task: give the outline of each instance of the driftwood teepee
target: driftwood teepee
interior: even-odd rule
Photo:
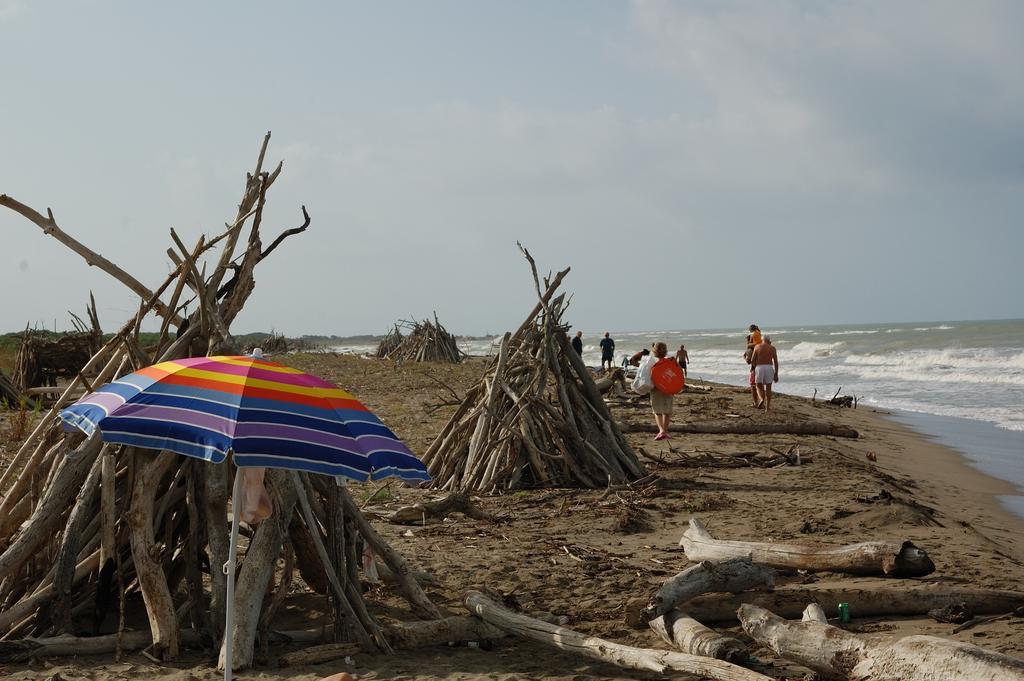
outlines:
[[[56,386],[58,380],[74,377],[79,370],[100,347],[102,335],[94,298],[90,293],[90,304],[87,308],[88,324],[77,315],[69,311],[76,331],[54,335],[26,328],[22,336],[22,342],[15,360],[13,380],[22,390],[40,386]]]
[[[391,331],[388,332],[379,343],[374,355],[377,359],[385,359],[395,350],[400,346],[404,338],[397,322]]]
[[[548,280],[542,293],[534,259],[523,249],[531,267],[539,302],[516,332],[504,334],[499,352],[482,379],[468,394],[423,457],[437,488],[489,492],[536,486],[552,487],[565,486],[598,487],[630,481],[646,474],[616,425],[586,366],[571,348],[561,318],[566,306],[564,294],[554,296],[568,269]]]
[[[394,330],[383,339],[376,352],[376,356],[398,361],[459,363],[465,355],[459,348],[455,337],[442,326],[435,313],[433,322],[426,320],[401,321],[395,324]],[[401,332],[403,328],[406,332],[403,336]]]
[[[269,132],[261,147],[255,171],[248,175],[235,220],[216,238],[203,237],[189,250],[172,230],[176,250],[168,250],[175,269],[153,292],[126,272],[59,229],[51,211],[45,216],[3,194],[0,205],[15,211],[141,295],[140,311],[90,358],[0,476],[0,655],[24,659],[44,644],[39,637],[90,630],[93,635],[117,631],[117,635],[62,639],[67,650],[99,652],[117,647],[144,647],[167,660],[176,656],[181,645],[221,642],[228,546],[228,466],[210,464],[167,452],[106,445],[99,438],[63,433],[55,414],[83,387],[96,387],[150,363],[204,353],[221,354],[233,348],[229,327],[254,288],[253,268],[288,236],[305,230],[310,220],[303,207],[304,225],[283,232],[268,248],[261,245],[261,223],[267,192],[282,170],[263,171]],[[252,532],[237,576],[234,667],[251,665],[257,634],[266,642],[274,612],[289,590],[295,564],[311,583],[319,582],[332,599],[335,614],[334,639],[356,642],[362,650],[388,652],[392,647],[364,601],[358,575],[361,547],[369,547],[398,579],[400,589],[418,613],[436,617],[438,613],[411,576],[403,560],[372,529],[344,487],[328,478],[273,470],[266,474],[274,512]],[[153,309],[163,318],[158,341],[150,354],[139,346],[138,336],[141,320]],[[135,608],[141,593],[151,631],[124,632],[125,609]],[[179,299],[188,287],[198,305],[188,319],[179,316]],[[216,245],[221,248],[209,274],[200,259]],[[283,550],[286,568],[274,588],[275,565]],[[247,224],[249,234],[236,255],[236,247]],[[161,296],[172,290],[168,303]]]

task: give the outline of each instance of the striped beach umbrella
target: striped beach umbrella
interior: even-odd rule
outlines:
[[[220,464],[231,450],[237,466],[284,468],[340,476],[360,481],[397,477],[414,483],[430,479],[425,467],[385,425],[350,393],[305,372],[254,356],[214,356],[167,361],[143,369],[108,384],[63,410],[59,416],[65,423],[91,435],[98,428],[105,442],[168,450]]]
[[[431,479],[424,465],[386,426],[351,394],[302,371],[263,359],[257,350],[253,356],[214,356],[167,361],[143,369],[104,386],[61,411],[60,417],[67,428],[78,428],[90,436],[98,430],[105,442],[172,451],[219,464],[232,452],[235,466],[260,469],[268,467],[313,472],[362,481],[396,477],[414,483]],[[234,509],[230,536],[229,557],[226,566],[225,681],[232,679],[234,586],[242,476],[240,472],[235,477],[233,488]]]

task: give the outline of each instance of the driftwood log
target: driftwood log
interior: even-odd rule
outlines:
[[[601,394],[605,395],[609,394],[615,397],[628,397],[628,394],[625,379],[625,372],[620,368],[615,368],[609,373],[595,379],[595,385]]]
[[[664,640],[683,652],[735,662],[746,660],[748,653],[743,643],[733,637],[722,634],[705,626],[685,612],[685,602],[703,594],[713,592],[737,592],[756,587],[772,587],[775,573],[772,569],[755,565],[746,559],[734,559],[720,564],[705,562],[690,567],[668,580],[651,599],[648,605],[639,615],[640,622],[646,622]]]
[[[776,572],[770,568],[755,564],[746,558],[737,558],[718,563],[707,561],[691,566],[666,581],[658,591],[650,600],[648,606],[640,613],[641,621],[648,622],[669,612],[679,605],[685,603],[702,594],[717,592],[727,592],[736,593],[757,587],[772,588]]]
[[[11,640],[0,640],[0,664],[24,662],[32,658],[111,654],[118,650],[129,651],[147,648],[152,644],[151,631],[137,630],[118,634],[84,637],[67,635],[35,638],[31,637]],[[392,623],[385,628],[385,633],[395,649],[404,650],[469,642],[501,639],[508,633],[473,616],[452,616],[436,620]],[[267,634],[271,642],[279,644],[316,644],[333,639],[333,626],[295,630],[272,630]],[[183,628],[180,632],[181,646],[198,649],[204,645],[201,631]],[[373,652],[356,644],[324,644],[324,646],[340,645],[351,651],[345,654]],[[556,623],[558,619],[548,613],[531,613],[535,618]],[[330,648],[324,647],[322,653],[315,651],[312,656],[322,654],[330,656]]]
[[[572,487],[601,488],[642,478],[646,472],[616,425],[589,371],[570,345],[561,319],[567,305],[564,294],[556,295],[568,268],[541,284],[533,257],[523,248],[531,269],[539,302],[516,332],[504,334],[497,355],[478,384],[472,388],[422,457],[437,488],[488,493],[527,487]]]
[[[588,636],[564,627],[547,623],[509,610],[478,592],[471,591],[466,594],[464,601],[466,606],[473,614],[492,625],[520,637],[547,644],[566,651],[626,668],[645,670],[665,674],[672,672],[683,672],[721,681],[768,681],[768,677],[724,661],[682,653],[638,648],[619,644],[595,637]]]
[[[705,626],[685,613],[677,610],[655,618],[649,622],[649,627],[666,642],[685,653],[736,663],[742,663],[749,659],[749,653],[745,645],[736,638],[718,632]]]
[[[425,524],[427,519],[438,520],[442,519],[448,514],[455,511],[460,512],[471,518],[493,522],[497,518],[474,505],[468,494],[462,492],[454,492],[436,501],[418,503],[398,508],[386,517],[389,522],[395,524],[410,525]]]
[[[857,681],[950,681],[1024,681],[1024,661],[972,645],[930,636],[910,636],[888,643],[870,643],[843,630],[815,620],[812,616],[801,622],[788,622],[766,610],[752,605],[742,605],[739,610],[738,616],[745,632],[759,642],[770,647],[779,656],[807,667],[829,678]]]
[[[858,575],[882,575],[892,577],[916,577],[930,574],[935,568],[927,553],[907,541],[901,544],[890,542],[866,542],[836,547],[823,545],[716,540],[697,518],[691,518],[687,529],[680,541],[689,560],[719,562],[741,557],[749,558],[755,563],[779,569],[836,572]]]
[[[670,424],[669,431],[675,433],[706,434],[736,434],[745,435],[768,434],[816,435],[850,438],[859,438],[859,433],[854,429],[845,425],[820,422],[808,422],[788,424],[784,423],[733,422],[729,421],[716,422],[711,421],[700,423],[690,423]],[[656,433],[658,428],[654,425],[647,423],[618,423],[622,432],[635,432]]]
[[[800,618],[806,604],[813,602],[822,605],[827,616],[833,618],[838,616],[837,604],[843,602],[850,603],[851,616],[856,617],[875,617],[924,615],[930,610],[953,604],[964,604],[976,615],[1003,614],[1024,606],[1024,591],[975,588],[944,584],[904,582],[898,584],[858,581],[778,587],[772,592],[745,592],[737,594],[712,594],[698,597],[686,603],[686,609],[690,615],[705,623],[735,621],[738,607],[749,603],[769,610],[788,619]]]

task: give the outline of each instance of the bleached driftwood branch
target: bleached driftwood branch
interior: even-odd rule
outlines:
[[[828,677],[853,681],[948,681],[1024,681],[1024,661],[972,645],[931,636],[910,636],[888,643],[871,643],[843,630],[812,619],[796,622],[788,622],[766,610],[750,605],[742,605],[737,614],[746,633],[784,658],[801,664]]]
[[[768,681],[768,677],[753,671],[719,660],[675,652],[636,648],[585,635],[564,627],[550,624],[510,611],[478,592],[470,591],[465,596],[466,607],[474,614],[490,624],[518,636],[550,645],[574,653],[626,668],[646,670],[664,674],[672,672],[683,672],[721,681]]]
[[[881,575],[893,577],[915,577],[929,574],[934,571],[934,564],[925,552],[906,540],[902,544],[880,541],[838,546],[765,542],[715,540],[697,518],[691,518],[687,529],[680,541],[689,560],[719,562],[744,556],[755,563],[780,569],[837,572],[858,575]]]

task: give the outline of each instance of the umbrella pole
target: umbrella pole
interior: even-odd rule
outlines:
[[[228,559],[223,568],[227,578],[225,610],[224,651],[224,681],[232,681],[232,662],[234,631],[233,633],[235,577],[235,566],[239,528],[240,502],[242,478],[240,469],[236,468],[232,494],[232,518]]]

